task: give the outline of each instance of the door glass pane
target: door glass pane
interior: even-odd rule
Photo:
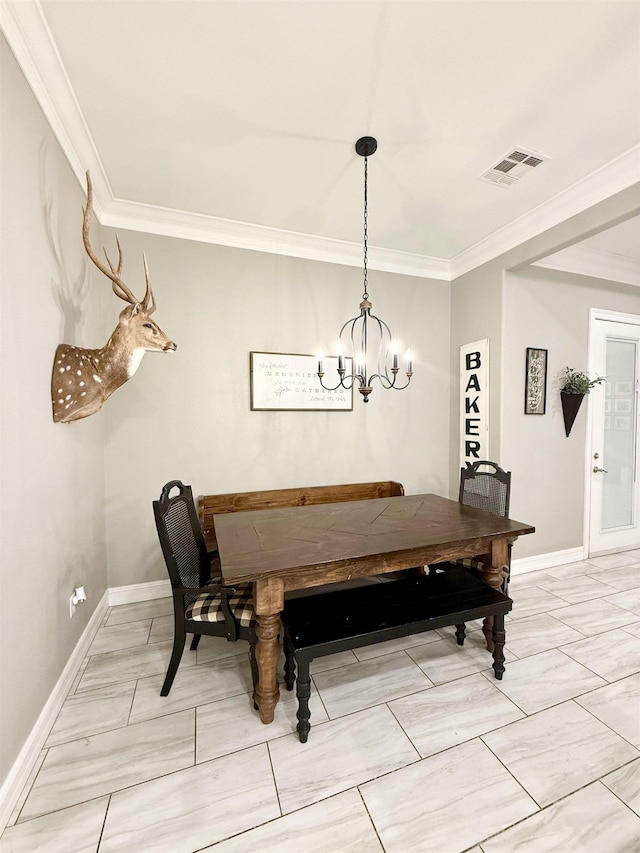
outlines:
[[[603,466],[608,473],[603,474],[602,530],[634,524],[633,512],[635,456],[637,428],[636,394],[636,341],[607,338],[604,429]]]

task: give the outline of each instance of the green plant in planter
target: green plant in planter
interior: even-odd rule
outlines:
[[[591,380],[587,374],[569,367],[565,367],[560,376],[560,384],[561,398],[566,437],[568,437],[583,399],[594,386],[606,381],[605,377],[599,376]]]
[[[598,376],[594,379],[590,379],[587,373],[579,371],[567,366],[563,371],[560,378],[560,389],[563,393],[584,395],[589,393],[592,387],[606,381],[606,377]]]

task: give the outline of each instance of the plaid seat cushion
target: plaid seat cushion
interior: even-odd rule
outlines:
[[[185,615],[188,620],[208,622],[223,622],[225,617],[221,605],[221,594],[212,594],[202,593],[188,606]],[[237,587],[234,593],[228,599],[231,612],[242,627],[249,627],[255,620],[255,616],[253,604],[253,591],[251,583]]]
[[[449,567],[458,565],[476,570],[482,570],[483,564],[481,561],[474,558],[463,558],[441,563],[430,564],[430,568],[438,570],[444,570]]]
[[[484,565],[481,561],[474,558],[462,558],[454,561],[456,565],[481,571],[484,567]]]

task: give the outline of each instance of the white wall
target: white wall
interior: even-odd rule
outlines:
[[[83,194],[4,41],[0,38],[2,93],[0,165],[2,200],[0,299],[1,309],[0,457],[2,481],[0,556],[0,781],[4,779],[35,722],[106,587],[106,551],[104,521],[104,416],[76,425],[53,424],[49,385],[55,349],[61,341],[97,346],[103,336],[100,298],[92,283],[83,284],[86,267],[81,240]],[[89,600],[70,621],[68,599],[77,584],[85,584]]]
[[[491,263],[460,277],[451,283],[451,351],[450,368],[451,422],[450,471],[451,497],[457,499],[460,474],[460,389],[459,354],[461,345],[485,339],[489,339],[489,459],[500,463],[500,394],[502,347],[502,295],[503,273],[501,265]]]
[[[107,402],[106,492],[109,586],[118,586],[166,578],[150,507],[166,480],[178,478],[192,485],[195,494],[390,479],[402,481],[407,492],[448,492],[449,410],[449,283],[370,272],[370,289],[374,313],[378,312],[415,352],[413,381],[405,392],[374,390],[366,406],[356,392],[353,412],[250,412],[249,357],[250,350],[296,353],[330,352],[343,321],[357,313],[362,291],[362,273],[358,269],[129,232],[120,234],[127,269],[141,276],[141,249],[146,251],[158,307],[154,318],[179,347],[175,354],[147,354],[137,374]],[[118,307],[114,298],[110,309],[114,322]]]
[[[501,458],[503,466],[512,471],[511,517],[535,525],[537,532],[518,541],[513,556],[518,558],[581,547],[583,543],[584,477],[587,419],[587,405],[583,403],[568,438],[565,433],[559,394],[558,375],[565,366],[587,371],[588,367],[589,308],[594,307],[629,313],[640,313],[640,288],[586,277],[536,268],[505,273],[504,300],[504,369],[502,389],[503,427],[501,442]],[[525,356],[527,347],[548,348],[547,412],[544,416],[524,415]]]

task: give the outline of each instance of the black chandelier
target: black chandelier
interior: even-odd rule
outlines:
[[[401,390],[408,387],[413,373],[411,350],[406,351],[406,382],[401,385],[396,384],[399,372],[397,346],[388,325],[371,312],[372,304],[369,299],[367,260],[368,236],[368,158],[377,150],[377,139],[367,136],[359,139],[355,145],[356,153],[364,158],[364,290],[359,315],[347,321],[340,330],[338,346],[338,367],[339,383],[333,387],[324,386],[323,359],[319,357],[317,374],[323,389],[333,392],[339,388],[350,389],[356,384],[365,404],[369,401],[373,380],[378,380],[383,388]],[[351,353],[353,373],[347,374],[345,365],[345,350]]]

